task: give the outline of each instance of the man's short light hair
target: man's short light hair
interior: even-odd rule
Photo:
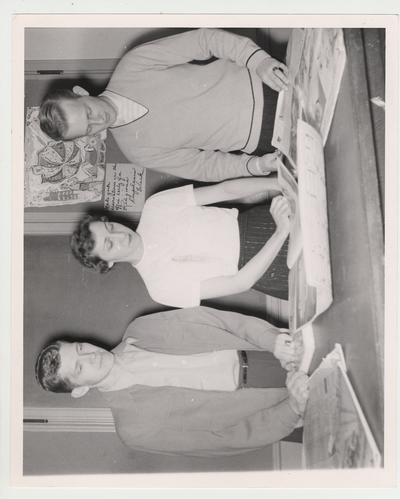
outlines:
[[[35,368],[35,375],[37,381],[44,390],[60,393],[66,393],[71,392],[76,386],[67,379],[60,376],[59,371],[61,363],[60,348],[62,344],[61,340],[51,344],[42,349],[37,358]]]
[[[73,100],[81,97],[68,89],[58,89],[48,94],[42,102],[39,112],[39,116],[40,128],[50,137],[55,140],[64,140],[68,125],[65,114],[60,105],[62,101],[69,100]]]

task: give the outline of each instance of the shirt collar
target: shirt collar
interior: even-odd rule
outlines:
[[[142,117],[148,113],[148,109],[144,106],[138,103],[131,99],[108,90],[106,90],[98,97],[104,97],[110,101],[116,111],[116,120],[110,128],[114,128],[128,124]]]
[[[130,342],[125,340],[111,351],[113,355],[114,360],[113,365],[110,371],[104,379],[93,387],[97,388],[100,391],[111,391],[115,390],[118,383],[125,374],[126,370],[123,364],[123,361],[121,356],[125,351],[130,350]]]

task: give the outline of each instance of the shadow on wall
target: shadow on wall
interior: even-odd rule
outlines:
[[[281,61],[285,60],[286,53],[286,49],[290,34],[292,30],[291,28],[260,28],[256,30],[256,40],[259,45],[275,58]]]

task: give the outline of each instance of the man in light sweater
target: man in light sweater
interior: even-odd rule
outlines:
[[[290,337],[265,321],[236,313],[216,310],[206,307],[196,307],[189,309],[168,311],[137,318],[128,327],[121,343],[110,352],[88,343],[58,342],[47,347],[39,354],[36,366],[36,378],[44,389],[56,392],[71,392],[72,397],[81,397],[94,387],[101,392],[113,414],[116,431],[123,442],[133,449],[156,453],[201,456],[233,455],[259,448],[285,438],[294,440],[308,397],[308,378],[305,373],[293,370],[288,374],[285,387],[286,371],[282,368],[293,368],[298,361],[295,347]]]
[[[196,29],[138,46],[123,56],[116,68],[105,91],[97,97],[90,96],[80,87],[74,87],[74,91],[61,90],[47,96],[42,103],[39,117],[42,130],[55,140],[67,140],[87,135],[92,135],[109,128],[121,150],[130,162],[185,178],[214,182],[236,177],[265,175],[276,170],[276,156],[271,147],[271,142],[277,96],[277,92],[286,89],[289,82],[287,67],[273,58],[248,38],[217,29]],[[212,57],[218,58],[206,64],[192,64],[194,60],[207,61]]]

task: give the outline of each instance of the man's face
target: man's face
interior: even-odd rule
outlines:
[[[59,369],[59,374],[62,378],[66,378],[78,387],[85,386],[91,387],[101,382],[108,374],[113,366],[114,358],[113,354],[97,346],[87,343],[74,342],[74,343],[62,342],[59,350],[61,361]]]
[[[82,96],[76,99],[66,99],[60,102],[60,107],[64,112],[68,126],[66,132],[63,137],[64,140],[70,140],[89,135],[93,135],[106,129],[114,123],[116,117],[116,113],[113,107],[105,100],[98,97]]]
[[[95,243],[94,247],[91,254],[100,258],[110,263],[132,261],[139,242],[139,236],[129,228],[121,224],[112,222],[104,222],[99,221],[90,223],[89,228]]]

